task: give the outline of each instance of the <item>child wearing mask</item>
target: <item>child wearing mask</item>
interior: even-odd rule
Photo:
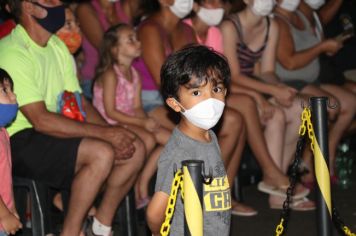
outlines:
[[[194,29],[196,40],[199,44],[209,47],[220,53],[223,53],[222,35],[218,27],[224,16],[224,4],[226,4],[226,0],[195,0],[193,7],[193,13],[190,18],[187,18],[183,21]],[[239,112],[244,119],[247,126],[247,132],[253,133],[254,135],[254,141],[260,150],[264,148],[259,145],[256,136],[260,135],[260,140],[263,140],[262,131],[258,132],[258,127],[256,124],[249,121],[258,117],[257,109],[243,109],[246,105],[246,100],[251,99],[247,96],[243,95],[236,96],[235,94],[229,94],[227,101],[227,105],[234,110]],[[253,216],[257,214],[257,211],[246,205],[232,198],[232,214],[240,216]],[[227,169],[230,186],[232,186],[236,175],[236,171],[239,167],[242,155],[240,153],[239,158],[234,158],[224,161],[226,169]],[[233,100],[233,103],[229,104],[229,100]],[[240,141],[238,145],[243,145]],[[251,132],[251,128],[255,130]],[[267,148],[265,148],[266,152],[267,154]],[[255,104],[252,100],[251,103]],[[254,146],[251,146],[254,150]],[[234,171],[233,168],[237,168]],[[253,125],[253,128],[250,126]]]
[[[10,77],[6,71],[0,68],[0,181],[0,236],[5,236],[11,234],[15,235],[17,231],[23,227],[19,219],[19,217],[15,208],[12,186],[11,155],[9,137],[5,127],[11,123],[16,116],[18,108],[16,101],[16,97],[13,91],[13,83]]]
[[[72,10],[69,5],[65,5],[65,22],[64,26],[57,31],[56,34],[65,44],[67,47],[69,51],[73,56],[73,66],[75,69],[77,72],[78,64],[75,57],[75,56],[78,52],[81,46],[82,38],[80,29],[76,20],[76,18]],[[63,206],[62,197],[60,193],[58,193],[54,195],[53,203],[60,211],[64,211]],[[88,215],[94,215],[96,211],[94,207],[89,211]]]
[[[141,85],[140,76],[136,70],[132,65],[134,59],[140,56],[141,52],[141,43],[137,40],[135,31],[131,26],[122,23],[111,27],[105,33],[102,42],[100,54],[100,60],[96,69],[96,73],[93,92],[94,94],[93,104],[105,120],[110,124],[119,124],[127,126],[141,138],[145,144],[147,156],[154,160],[153,162],[149,161],[136,182],[136,208],[142,208],[149,202],[148,189],[149,181],[156,171],[155,163],[161,150],[161,146],[155,146],[158,144],[162,145],[166,143],[171,132],[164,128],[154,119],[148,116],[144,111],[141,104]]]
[[[65,44],[70,52],[73,56],[73,65],[76,71],[78,71],[77,68],[79,68],[81,63],[81,57],[80,59],[81,54],[79,54],[82,42],[82,36],[81,31],[75,16],[72,10],[69,5],[65,5],[65,22],[64,26],[57,31],[56,34]]]
[[[225,104],[225,98],[230,79],[230,71],[227,63],[221,55],[204,46],[194,46],[184,48],[170,55],[162,66],[161,75],[161,88],[162,94],[168,106],[176,112],[181,113],[181,120],[174,130],[159,159],[155,192],[147,210],[147,220],[153,235],[160,235],[159,231],[164,219],[165,211],[170,193],[174,170],[174,166],[181,167],[181,162],[185,160],[202,160],[205,164],[206,172],[210,166],[213,170],[213,180],[211,184],[203,186],[204,204],[203,210],[204,226],[204,235],[209,236],[216,235],[225,236],[229,235],[231,212],[231,198],[230,189],[216,136],[211,129],[219,120],[223,112]],[[170,236],[184,235],[183,208],[183,203],[178,193],[175,209],[175,213],[171,225]],[[213,206],[212,202],[217,201],[216,196],[224,204]],[[217,188],[219,180],[223,184]]]

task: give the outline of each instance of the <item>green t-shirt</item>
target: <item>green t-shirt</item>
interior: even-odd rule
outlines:
[[[41,47],[32,40],[21,25],[17,25],[10,35],[0,40],[0,67],[7,71],[14,81],[14,91],[17,97],[19,107],[29,104],[42,101],[44,102],[48,111],[52,112],[56,112],[57,100],[58,95],[65,90],[72,91],[81,91],[77,77],[73,66],[72,57],[65,45],[58,37],[52,36],[45,47]],[[7,129],[10,135],[27,128],[32,128],[31,124],[19,110],[16,120]]]

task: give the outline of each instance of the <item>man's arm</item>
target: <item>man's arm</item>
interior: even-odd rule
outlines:
[[[82,95],[83,107],[84,110],[86,114],[86,121],[89,123],[101,125],[105,125],[104,126],[108,125],[107,123],[102,117],[97,110],[93,106],[90,102],[88,102],[86,98]]]
[[[111,126],[99,124],[86,123],[79,122],[68,118],[56,113],[50,112],[46,109],[45,103],[41,101],[28,104],[20,107],[21,111],[33,126],[35,130],[48,135],[65,138],[82,137],[99,139],[107,142],[111,144],[120,158],[127,158],[131,157],[135,150],[133,143],[136,138],[136,135],[126,129],[119,126]],[[89,108],[89,116],[90,120],[97,120],[98,123],[102,122],[93,107],[86,104]]]
[[[160,230],[161,226],[165,219],[165,211],[168,203],[168,199],[169,197],[166,193],[162,192],[156,192],[153,196],[148,206],[146,214],[147,214],[147,222],[149,227],[151,231],[154,236],[159,236],[160,234]]]

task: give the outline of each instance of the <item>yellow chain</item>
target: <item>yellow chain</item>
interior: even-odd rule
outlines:
[[[181,195],[183,199],[183,174],[181,170],[178,170],[175,175],[173,180],[172,181],[172,185],[170,195],[168,201],[168,202],[165,213],[165,220],[161,227],[160,232],[162,236],[166,236],[170,233],[171,220],[173,216],[179,189],[181,190]]]
[[[278,236],[282,235],[282,234],[284,230],[284,225],[283,227],[284,219],[282,218],[279,224],[278,226],[277,224],[276,232],[276,236]]]
[[[346,226],[343,227],[343,228],[345,235],[350,236],[356,236],[356,234],[351,232],[351,230]]]
[[[311,150],[314,151],[314,141],[315,139],[314,132],[311,120],[311,112],[309,108],[304,108],[303,112],[301,117],[302,121],[301,125],[299,129],[299,135],[303,136],[304,135],[307,130],[308,132],[308,136],[311,142]]]

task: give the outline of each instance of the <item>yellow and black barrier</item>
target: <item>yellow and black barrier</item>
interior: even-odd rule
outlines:
[[[309,138],[314,132],[314,137],[311,142],[314,158],[315,173],[317,185],[316,191],[317,209],[317,229],[318,235],[327,236],[332,235],[332,209],[330,185],[330,178],[328,166],[329,161],[328,134],[328,128],[327,109],[328,97],[313,97],[310,99],[311,105],[311,111],[312,125],[308,124],[308,130]]]
[[[328,98],[324,97],[312,97],[310,100],[311,109],[308,107],[304,108],[301,117],[302,121],[299,130],[299,138],[297,143],[295,157],[292,165],[292,169],[290,177],[290,185],[287,190],[286,194],[287,196],[284,202],[279,224],[276,226],[275,233],[276,236],[282,236],[286,231],[286,229],[289,218],[290,207],[289,206],[292,200],[292,194],[294,190],[297,179],[297,174],[296,174],[303,150],[306,134],[308,135],[311,145],[311,150],[313,151],[315,168],[315,172],[317,183],[317,229],[318,235],[327,236],[332,235],[332,222],[333,222],[338,232],[343,235],[348,236],[356,236],[345,224],[341,218],[336,208],[332,206],[332,200],[330,188],[330,177],[328,167],[328,143],[327,104]]]
[[[182,162],[182,170],[180,169],[175,172],[167,207],[165,213],[165,220],[162,225],[160,231],[161,235],[165,236],[169,235],[171,222],[173,215],[179,190],[184,203],[184,236],[203,236],[203,184],[209,184],[213,181],[212,174],[212,170],[210,167],[208,176],[205,173],[204,161],[198,160],[186,160]]]
[[[203,183],[202,170],[204,162],[197,160],[182,161],[183,175],[183,184],[185,192],[184,209],[184,228],[185,236],[203,236]]]

